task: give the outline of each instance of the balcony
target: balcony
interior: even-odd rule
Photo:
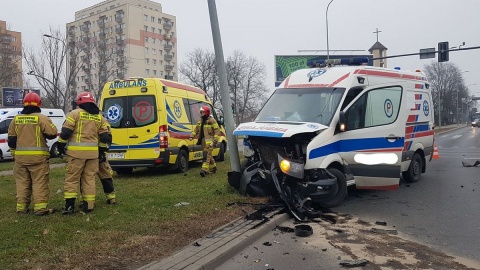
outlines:
[[[169,61],[171,61],[173,59],[173,55],[169,54],[165,54],[164,56],[164,60]]]
[[[125,63],[123,60],[119,60],[118,62],[117,60],[117,67],[124,67]]]
[[[8,54],[12,52],[12,49],[9,47],[2,47],[1,50],[3,53],[7,53]]]
[[[86,84],[92,84],[92,80],[91,77],[85,77],[85,80],[84,80]]]
[[[106,37],[106,33],[104,32],[100,32],[99,35],[100,40],[101,39],[105,39]]]
[[[118,23],[124,22],[123,21],[124,14],[122,13],[120,14],[115,15],[115,21]]]
[[[83,38],[82,36],[82,41],[85,43],[90,43],[90,37],[88,37],[84,36]]]
[[[104,28],[105,26],[105,22],[103,20],[99,20],[98,19],[97,24],[99,27],[100,28]]]
[[[90,47],[88,46],[83,46],[82,49],[84,52],[88,54],[90,51]]]
[[[164,37],[165,40],[170,40],[172,37],[172,35],[170,34],[165,34]]]
[[[122,56],[124,54],[124,50],[122,49],[117,49],[116,52],[117,55]]]
[[[165,44],[164,47],[165,50],[170,50],[174,47],[173,46],[169,44]]]
[[[165,75],[164,78],[168,80],[173,80],[174,79],[173,76],[169,75]]]
[[[172,28],[172,24],[168,23],[164,23],[163,26],[164,29],[167,30],[171,30]]]
[[[68,34],[70,37],[74,37],[75,35],[75,31],[72,29],[71,28],[68,32]]]
[[[118,28],[117,26],[115,30],[117,34],[122,34],[123,33],[123,29],[119,27]]]
[[[90,67],[84,66],[82,68],[84,72],[88,73],[92,72],[91,71]]]
[[[68,41],[68,46],[72,48],[76,47],[75,46],[75,41],[70,41],[69,43]]]
[[[102,50],[106,49],[106,41],[104,40],[100,40],[98,43],[98,47]]]
[[[124,73],[120,72],[117,73],[117,78],[119,79],[123,79],[124,77]]]
[[[122,46],[124,45],[124,40],[118,39],[117,38],[116,43],[117,45]]]
[[[89,32],[90,26],[90,24],[84,24],[81,26],[81,30],[85,32]]]
[[[169,71],[173,70],[173,65],[165,65],[165,70]]]

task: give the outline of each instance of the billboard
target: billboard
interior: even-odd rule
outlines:
[[[275,55],[275,68],[276,66],[275,75],[275,87],[278,87],[281,83],[284,80],[293,72],[300,69],[308,68],[308,63],[315,61],[322,61],[327,59],[327,55]],[[373,56],[369,54],[367,55],[330,55],[329,58],[332,59],[347,58],[362,57],[366,57],[372,60]],[[368,65],[373,65],[373,61],[369,61]]]
[[[2,107],[23,107],[23,100],[26,94],[33,92],[37,93],[40,97],[40,90],[36,89],[26,89],[14,88],[4,87],[2,90]]]

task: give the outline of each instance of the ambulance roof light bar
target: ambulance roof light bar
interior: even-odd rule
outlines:
[[[317,61],[319,60],[311,60],[306,63],[310,67],[324,67],[338,65],[343,65],[354,66],[368,64],[370,58],[366,57],[354,57],[352,58],[348,58],[332,59]]]

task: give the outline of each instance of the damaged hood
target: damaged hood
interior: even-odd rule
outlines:
[[[250,122],[241,124],[234,130],[233,134],[237,136],[239,135],[248,136],[255,136],[283,138],[291,137],[291,136],[302,133],[309,133],[323,130],[328,127],[318,123],[300,122]]]

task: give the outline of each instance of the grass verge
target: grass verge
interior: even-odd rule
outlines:
[[[243,197],[237,194],[227,183],[227,172],[231,169],[227,155],[227,160],[218,164],[218,173],[204,178],[199,177],[200,163],[192,165],[187,174],[176,174],[154,170],[137,170],[130,176],[113,176],[119,204],[115,206],[106,205],[100,182],[97,179],[97,202],[94,212],[86,215],[78,212],[71,216],[62,216],[59,212],[43,217],[37,217],[32,214],[20,215],[15,213],[15,181],[13,176],[0,176],[0,211],[0,232],[2,236],[0,243],[0,269],[134,269],[153,261],[170,255],[195,240],[207,234],[216,228],[244,215],[242,209],[225,206],[231,202],[259,202],[263,200]],[[57,168],[50,171],[50,183],[51,197],[49,206],[60,210],[64,205],[63,196],[64,168]],[[174,206],[182,202],[190,203],[185,206]]]
[[[13,160],[6,160],[0,162],[0,172],[3,171],[12,171],[13,169]],[[51,159],[50,160],[50,164],[65,163],[66,161],[65,159],[61,158],[53,158]]]

